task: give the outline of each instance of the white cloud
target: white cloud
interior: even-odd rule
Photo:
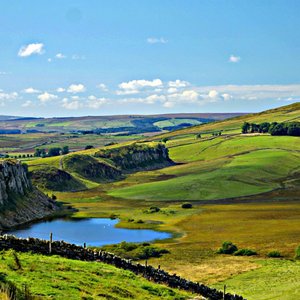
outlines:
[[[29,94],[39,93],[40,91],[31,87],[24,89],[23,92]]]
[[[128,82],[124,82],[120,84],[119,85],[120,91],[117,91],[118,96],[119,95],[134,94],[138,93],[142,90],[146,88],[154,88],[161,87],[163,84],[161,80],[159,79],[155,79],[151,81],[147,80],[133,80]]]
[[[175,88],[181,88],[189,86],[190,84],[189,82],[180,80],[176,79],[178,80],[172,81],[170,81],[168,82],[168,86],[172,88],[172,87]]]
[[[224,100],[225,101],[229,101],[232,97],[230,94],[226,93],[225,93],[221,95]]]
[[[21,106],[26,108],[27,107],[32,107],[33,106],[33,102],[29,100],[28,100],[24,102]]]
[[[0,100],[14,100],[18,97],[18,93],[16,92],[8,93],[4,93],[1,89],[0,94]]]
[[[44,53],[44,44],[40,43],[33,43],[21,47],[18,53],[18,56],[22,57],[26,57],[30,56],[34,54],[38,54],[40,55]]]
[[[91,96],[90,95],[89,100],[87,103],[87,107],[95,109],[97,109],[106,104],[110,102],[109,101],[107,98],[96,98],[95,96]]]
[[[229,62],[236,63],[238,63],[241,59],[241,57],[233,55],[232,54],[229,58]]]
[[[158,38],[154,37],[150,37],[146,39],[147,43],[151,44],[155,44],[159,43],[164,44],[168,43],[168,39],[167,41],[166,39],[162,37]]]
[[[80,93],[85,92],[86,89],[84,85],[82,84],[71,84],[68,89],[67,91],[70,93]]]
[[[82,104],[77,100],[70,101],[66,98],[65,97],[62,101],[62,107],[69,110],[76,110],[82,107]]]
[[[51,60],[53,59],[49,58],[47,60],[49,63],[53,61]]]
[[[217,98],[219,94],[216,90],[211,90],[210,92],[209,90],[208,97],[211,98]]]
[[[45,103],[51,100],[59,98],[56,95],[48,93],[49,92],[44,92],[44,93],[39,95],[37,98],[43,103]]]
[[[103,91],[107,92],[108,90],[107,86],[103,83],[101,83],[96,86],[96,87]]]
[[[58,59],[63,59],[67,57],[65,55],[61,53],[58,53],[54,56]]]
[[[175,106],[175,103],[170,101],[165,102],[163,105],[165,108],[171,108]]]
[[[65,88],[60,87],[56,89],[56,92],[61,93],[66,91]]]

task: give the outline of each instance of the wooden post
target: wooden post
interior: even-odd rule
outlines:
[[[52,247],[53,235],[51,231],[50,235],[49,246],[49,254],[53,253],[52,252]]]
[[[224,285],[223,296],[223,300],[225,300],[226,290],[226,285]]]
[[[84,249],[86,249],[86,243],[84,243]]]

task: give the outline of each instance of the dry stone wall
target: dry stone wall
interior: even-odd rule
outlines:
[[[122,269],[128,270],[149,280],[158,283],[167,285],[172,288],[177,288],[201,295],[208,299],[215,300],[219,300],[223,299],[228,300],[246,300],[242,296],[226,293],[224,298],[223,292],[216,290],[205,285],[187,280],[176,275],[172,275],[161,269],[155,268],[149,265],[143,265],[138,263],[134,263],[130,260],[124,259],[111,253],[103,251],[99,251],[67,243],[63,241],[55,241],[51,243],[51,248],[49,241],[32,238],[24,239],[20,239],[10,235],[0,236],[0,250],[4,250],[13,249],[20,252],[32,252],[46,255],[50,255],[50,247],[52,255],[59,255],[66,258],[85,261],[98,261],[109,264]]]

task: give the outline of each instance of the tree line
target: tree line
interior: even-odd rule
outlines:
[[[69,152],[69,147],[67,146],[65,146],[61,148],[59,147],[57,147],[49,148],[47,153],[45,149],[36,148],[35,151],[34,156],[37,157],[49,157],[62,155],[70,153]]]
[[[280,122],[282,123],[274,122],[270,123],[268,122],[264,122],[259,124],[253,123],[244,122],[242,126],[242,132],[243,134],[252,133],[269,133],[274,136],[277,135],[300,136],[300,122]]]

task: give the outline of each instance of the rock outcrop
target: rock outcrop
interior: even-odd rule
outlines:
[[[159,168],[174,164],[170,158],[169,159],[168,150],[164,145],[160,144],[153,145],[143,144],[139,144],[135,143],[130,145],[116,148],[102,149],[95,153],[96,157],[107,159],[113,162],[116,166],[120,168],[124,171],[130,172],[140,170],[146,170]]]
[[[34,187],[32,185],[28,176],[27,167],[18,161],[10,160],[2,160],[0,163],[0,229],[7,229],[14,226],[32,221],[34,220],[43,218],[51,214],[58,209],[54,201],[49,198]]]

